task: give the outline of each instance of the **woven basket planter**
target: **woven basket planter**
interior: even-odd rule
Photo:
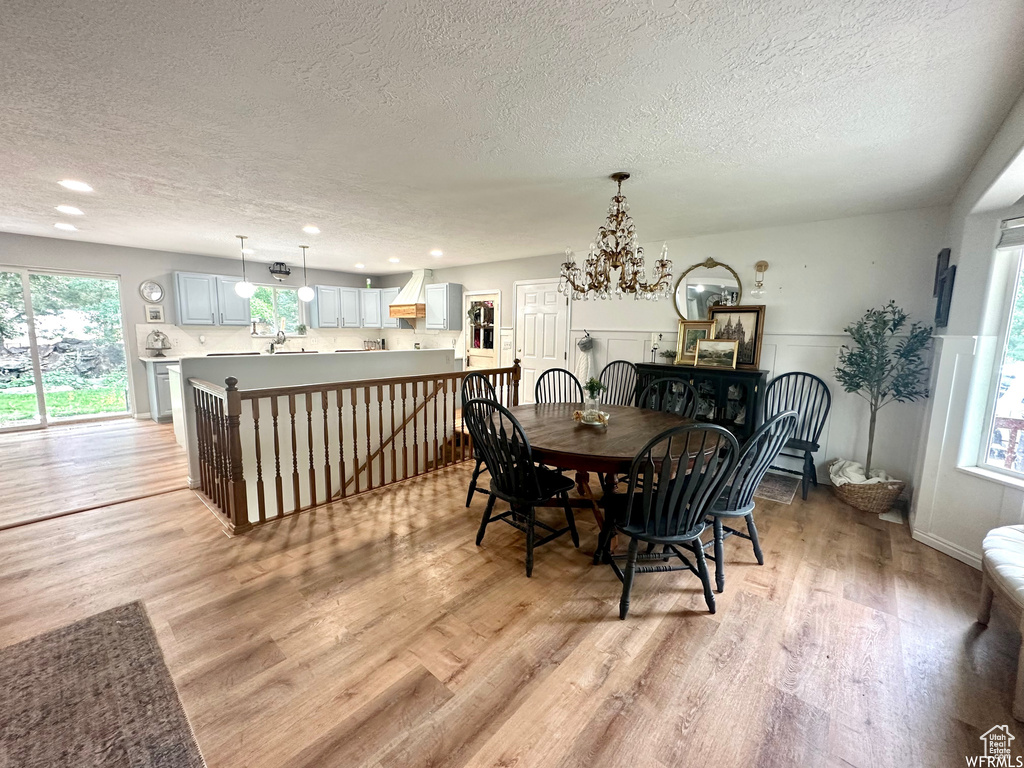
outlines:
[[[875,514],[881,514],[890,510],[905,488],[905,482],[901,481],[890,481],[892,482],[864,484],[849,483],[839,486],[832,485],[833,493],[842,501],[859,510]]]

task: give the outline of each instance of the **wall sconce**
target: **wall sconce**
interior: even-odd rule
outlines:
[[[768,262],[762,260],[755,263],[755,279],[753,287],[750,291],[751,297],[761,297],[765,295],[765,290],[763,284],[764,274],[769,268]]]

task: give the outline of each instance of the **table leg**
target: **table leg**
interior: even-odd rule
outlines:
[[[597,498],[594,494],[590,484],[590,473],[586,471],[576,471],[576,483],[577,491],[581,498],[585,499],[590,505],[596,521],[597,521],[599,531],[603,528],[604,518],[597,502]]]

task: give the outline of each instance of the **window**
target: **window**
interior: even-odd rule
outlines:
[[[258,286],[250,301],[250,315],[256,326],[256,332],[260,335],[274,335],[280,330],[290,334],[295,334],[299,325],[303,323],[299,307],[298,292],[296,288],[271,286]]]
[[[1020,252],[1018,250],[1007,296],[1008,311],[1004,319],[1001,354],[992,393],[994,400],[989,432],[990,437],[988,445],[984,451],[984,462],[987,467],[1024,478],[1024,273]],[[1009,239],[1004,232],[1002,245]]]

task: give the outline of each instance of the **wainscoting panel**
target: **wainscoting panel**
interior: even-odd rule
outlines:
[[[832,410],[821,437],[822,448],[817,455],[818,478],[827,482],[827,463],[836,458],[849,458],[863,462],[866,456],[868,424],[867,403],[858,396],[844,392],[837,382],[834,373],[840,348],[847,340],[846,335],[820,334],[766,334],[763,339],[760,367],[769,371],[771,377],[790,371],[804,371],[820,377],[828,384],[833,400]],[[875,444],[874,465],[903,480],[911,479],[918,447],[917,442],[924,413],[923,403],[892,404],[880,412]],[[594,340],[594,347],[589,354],[590,375],[597,375],[608,362],[619,359],[635,362],[652,360],[651,333],[662,333],[658,351],[675,350],[676,334],[662,331],[620,331],[587,329]],[[585,332],[582,328],[570,331],[571,349],[576,357],[570,370],[580,373],[580,358],[584,355],[576,345]],[[780,462],[795,469],[799,462]],[[668,362],[659,357],[656,362]]]

